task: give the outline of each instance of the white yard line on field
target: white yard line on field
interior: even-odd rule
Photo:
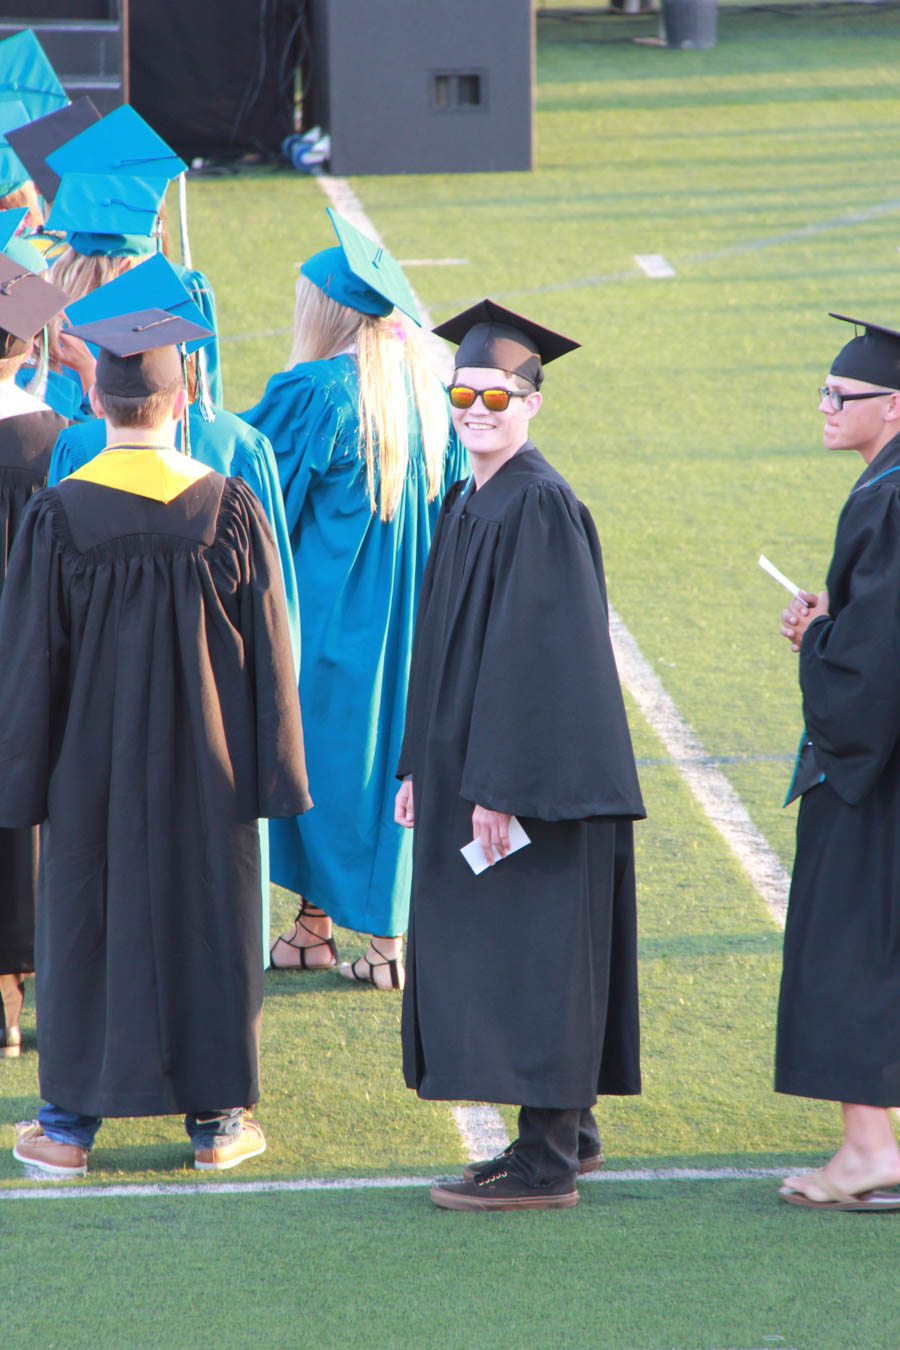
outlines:
[[[221,1181],[121,1185],[85,1185],[72,1181],[59,1184],[40,1182],[26,1188],[0,1188],[0,1201],[71,1198],[113,1199],[120,1198],[147,1198],[190,1195],[246,1195],[284,1193],[339,1192],[430,1187],[437,1179],[433,1176],[383,1176],[363,1177],[258,1181]],[[626,1183],[697,1181],[737,1181],[782,1178],[787,1170],[783,1168],[684,1168],[638,1169],[598,1171],[579,1178],[579,1182],[615,1184]]]
[[[719,767],[713,762],[694,731],[683,718],[656,673],[649,664],[621,618],[614,610],[610,610],[610,630],[620,677],[649,724],[662,741],[687,785],[709,819],[731,850],[764,900],[774,920],[783,928],[786,913],[789,876],[774,851],[753,823],[738,796]]]
[[[492,1157],[506,1148],[510,1142],[504,1121],[496,1108],[486,1104],[475,1104],[471,1105],[453,1104],[452,1113],[467,1151],[469,1161],[478,1161]]]

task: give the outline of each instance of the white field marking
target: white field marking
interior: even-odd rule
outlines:
[[[847,214],[825,221],[816,222],[774,235],[761,237],[676,259],[680,266],[714,261],[735,254],[756,251],[864,223],[883,215],[900,212],[900,199],[896,199],[856,212]],[[635,271],[631,269],[612,273],[589,275],[564,281],[547,283],[535,286],[495,292],[493,298],[501,301],[518,297],[584,288],[621,282],[633,282],[640,279]],[[463,309],[477,302],[482,296],[470,296],[466,298],[457,298],[444,302],[455,311]]]
[[[739,798],[722,772],[710,758],[696,734],[682,718],[675,704],[646,660],[620,617],[610,609],[610,630],[617,664],[622,680],[650,725],[663,742],[690,790],[748,875],[780,927],[784,926],[790,877],[769,844],[753,823]]]
[[[305,1179],[246,1182],[162,1183],[123,1185],[79,1185],[70,1181],[62,1184],[36,1183],[34,1187],[11,1189],[0,1188],[0,1201],[71,1198],[152,1198],[189,1195],[249,1195],[258,1194],[363,1191],[377,1189],[402,1189],[430,1187],[438,1178],[431,1176],[386,1176],[366,1178]],[[784,1177],[786,1168],[708,1168],[633,1169],[620,1171],[598,1171],[582,1177],[578,1181],[601,1182],[610,1184],[663,1181],[741,1181]]]
[[[455,1104],[452,1108],[452,1114],[467,1151],[469,1161],[476,1161],[492,1157],[506,1148],[510,1141],[503,1119],[495,1107],[485,1104],[469,1105]]]
[[[663,255],[652,254],[650,255],[634,255],[636,263],[646,276],[652,279],[675,277],[675,270]]]
[[[730,245],[706,252],[690,255],[683,260],[690,263],[709,261],[747,251],[754,251],[787,243],[859,224],[863,224],[884,215],[900,211],[900,199],[895,199],[855,212],[847,213],[825,221],[815,222],[773,235]]]
[[[465,258],[460,258],[449,257],[445,258],[405,259],[399,261],[402,267],[425,266],[444,266],[467,265],[469,260]]]

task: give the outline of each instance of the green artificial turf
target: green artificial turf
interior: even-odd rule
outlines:
[[[830,308],[895,324],[900,276],[899,91],[896,74],[896,9],[867,5],[770,9],[723,7],[717,47],[700,53],[638,47],[631,37],[656,32],[657,16],[541,16],[538,27],[535,173],[362,177],[351,184],[387,245],[399,258],[465,258],[463,265],[410,267],[410,279],[436,322],[487,293],[583,341],[583,350],[550,367],[534,438],[592,507],[603,541],[611,599],[661,680],[785,863],[790,864],[795,811],[780,808],[801,726],[794,659],[777,630],[784,594],[755,564],[761,550],[804,587],[823,584],[837,513],[862,461],[823,452],[816,390],[846,332],[826,316]],[[777,1204],[774,1182],[584,1184],[584,1202],[569,1214],[493,1216],[440,1215],[417,1191],[225,1197],[210,1176],[199,1199],[21,1201],[8,1195],[33,1189],[10,1156],[13,1120],[32,1116],[39,1102],[30,986],[23,1058],[0,1062],[0,1215],[10,1276],[0,1293],[0,1323],[11,1341],[50,1347],[180,1345],[214,1336],[220,1345],[577,1347],[582,1350],[896,1350],[895,1219],[808,1213]],[[773,919],[628,700],[650,820],[637,826],[644,1096],[600,1105],[604,1149],[613,1165],[818,1166],[839,1135],[835,1106],[775,1096],[770,1081],[781,942]],[[399,1065],[399,997],[347,985],[333,972],[303,978],[273,972],[267,978],[260,1115],[270,1147],[226,1180],[457,1172],[465,1155],[447,1106],[419,1101],[403,1086]],[[228,408],[248,408],[288,357],[296,264],[333,240],[319,184],[288,169],[263,168],[190,181],[191,249],[217,290]],[[197,1180],[179,1121],[108,1121],[90,1162],[92,1182]],[[661,252],[677,276],[649,281],[633,258]],[[293,897],[274,892],[273,932],[291,921]],[[339,932],[342,956],[360,955],[365,938]]]
[[[46,1350],[141,1350],[150,1344],[168,1350],[195,1344],[336,1350],[363,1344],[377,1350],[481,1350],[726,1350],[897,1350],[896,1300],[872,1295],[895,1287],[896,1235],[890,1217],[809,1213],[773,1203],[771,1182],[583,1183],[578,1207],[562,1212],[482,1215],[438,1211],[419,1189],[348,1193],[146,1198],[109,1201],[86,1199],[3,1204],[4,1253],[15,1278],[4,1283],[0,1301],[5,1340]]]

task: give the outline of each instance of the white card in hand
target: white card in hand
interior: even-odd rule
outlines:
[[[486,859],[480,839],[474,839],[459,850],[471,868],[474,874],[478,875],[491,866]],[[510,817],[509,832],[510,848],[507,856],[532,842],[515,815]],[[495,863],[504,859],[497,858],[495,849]]]

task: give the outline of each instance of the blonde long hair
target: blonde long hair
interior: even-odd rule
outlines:
[[[441,384],[428,365],[417,329],[397,311],[386,317],[366,315],[332,299],[300,273],[297,284],[293,342],[287,369],[300,362],[326,359],[355,348],[359,369],[360,401],[360,455],[365,458],[367,487],[371,510],[388,522],[398,508],[409,466],[408,375],[419,420],[427,477],[427,500],[434,500],[440,488],[449,424],[446,400]]]
[[[48,276],[51,282],[66,291],[71,302],[78,300],[115,278],[131,264],[131,258],[104,255],[86,256],[78,253],[67,244],[59,255],[51,264]],[[61,354],[58,342],[58,335],[63,321],[60,313],[47,324],[50,361],[56,365],[61,364]]]

